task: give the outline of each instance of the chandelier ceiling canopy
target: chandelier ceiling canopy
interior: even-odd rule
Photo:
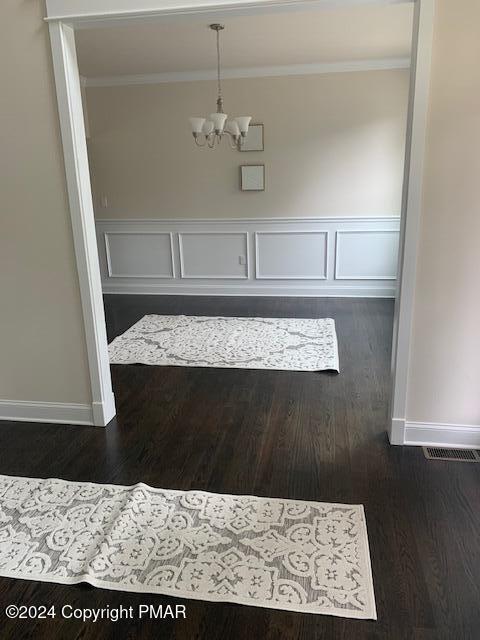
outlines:
[[[214,148],[219,144],[224,136],[228,138],[233,149],[240,149],[244,142],[248,132],[251,116],[239,116],[229,120],[228,115],[224,112],[221,82],[220,41],[220,32],[224,29],[224,25],[215,23],[208,26],[216,33],[217,63],[217,109],[215,113],[211,113],[208,118],[200,117],[189,117],[192,132],[196,145],[202,147]]]

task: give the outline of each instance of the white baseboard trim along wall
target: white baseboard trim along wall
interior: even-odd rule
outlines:
[[[395,419],[393,432],[394,434],[390,444],[402,445],[423,446],[435,446],[451,448],[476,449],[480,449],[480,425],[468,425],[444,423],[425,423]]]
[[[11,400],[0,400],[0,420],[4,420],[50,423],[63,423],[75,425],[94,425],[92,405],[68,403],[38,402],[19,401]]]
[[[97,220],[96,225],[103,289],[104,293],[214,295],[342,296],[353,297],[395,297],[399,224],[399,217],[331,217],[327,218],[190,219]]]

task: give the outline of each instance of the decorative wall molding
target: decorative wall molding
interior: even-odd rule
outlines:
[[[410,69],[410,58],[384,58],[380,59],[354,60],[339,62],[262,66],[235,68],[226,68],[222,70],[222,78],[227,79],[239,79],[263,77],[273,77],[307,75],[317,75],[337,73],[402,69]],[[216,80],[216,69],[208,70],[182,71],[147,74],[139,74],[93,77],[86,77],[82,78],[86,87],[109,87],[133,85],[140,85],[187,82]]]
[[[184,231],[178,233],[178,249],[180,269],[180,277],[183,279],[203,279],[208,280],[223,279],[232,279],[236,280],[249,278],[249,245],[247,232],[243,231]],[[213,256],[217,270],[220,266],[219,272],[215,274],[210,272],[211,267],[206,269],[201,267],[201,256],[200,259],[200,271],[196,273],[188,272],[185,259],[187,255],[185,248],[184,238],[189,237],[201,237],[206,240],[210,237],[212,254],[208,256],[211,260]],[[238,266],[244,267],[244,273],[235,273],[227,267],[222,273],[221,268],[221,258],[220,251],[224,251],[228,246],[228,237],[239,236],[243,241],[243,246],[240,248],[241,254],[233,254],[234,247],[230,247],[232,255],[245,255],[245,260],[244,264],[239,263]]]
[[[384,229],[356,229],[354,230],[340,230],[336,232],[335,253],[335,280],[396,280],[396,269],[398,258],[398,230]],[[355,252],[355,256],[362,264],[357,265],[357,269],[355,273],[355,265],[353,265],[353,273],[341,274],[342,262],[342,237],[358,235],[363,234],[364,245],[362,251]],[[382,248],[378,236],[390,235],[390,242],[384,244]],[[381,255],[378,249],[382,249],[387,255]],[[375,238],[378,239],[375,245]]]
[[[329,232],[321,230],[299,230],[294,228],[290,230],[281,231],[275,230],[254,232],[255,256],[255,271],[256,279],[269,280],[326,280],[328,276],[328,266]],[[268,237],[283,236],[286,241],[290,235],[290,241],[292,236],[304,235],[307,234],[321,236],[323,240],[323,258],[318,259],[318,266],[322,266],[322,272],[319,274],[313,274],[305,272],[303,274],[296,271],[294,275],[274,273],[266,274],[261,272],[260,262],[261,254],[261,236]],[[283,262],[284,254],[279,256]],[[301,257],[297,254],[296,258]]]
[[[230,280],[228,286],[225,282],[221,285],[211,282],[210,284],[185,282],[180,283],[176,281],[170,284],[146,283],[109,283],[105,285],[104,294],[155,295],[181,295],[204,296],[217,296],[228,297],[232,296],[253,297],[257,296],[270,297],[331,297],[354,298],[393,298],[395,294],[394,287],[368,286],[339,286],[328,284],[324,286],[306,285],[303,280],[296,284],[292,284],[292,281],[272,284],[266,284],[266,281],[258,281],[253,287],[250,281],[244,280],[242,285]]]
[[[170,232],[146,233],[121,230],[119,231],[111,231],[104,234],[105,251],[107,266],[108,278],[129,278],[133,277],[150,278],[165,278],[170,279],[175,277],[175,270],[173,256],[173,234]],[[139,236],[145,236],[149,238],[156,236],[166,236],[168,239],[168,250],[169,252],[167,260],[170,271],[169,273],[154,272],[150,273],[115,273],[112,266],[112,251],[110,245],[110,238],[113,236],[122,236],[125,238]],[[142,254],[136,258],[142,257]]]
[[[396,281],[386,278],[396,261],[395,248],[390,238],[399,236],[399,219],[395,217],[327,217],[329,218],[159,219],[97,220],[96,224],[101,274],[104,293],[179,294],[192,295],[233,295],[381,297],[395,297]],[[375,264],[378,273],[364,277],[365,270],[372,268],[371,255],[365,256],[364,243],[349,242],[349,251],[354,255],[349,265],[356,265],[359,273],[349,273],[349,278],[337,278],[339,254],[336,250],[336,238],[339,233],[351,233],[356,237],[357,231],[359,239],[370,233],[375,240],[371,250],[378,251],[379,258]],[[153,276],[150,271],[145,277],[136,260],[142,265],[171,262],[173,276],[167,279]],[[167,257],[158,255],[161,247],[147,241],[143,247],[139,244],[143,236],[148,240],[153,235],[168,235],[172,239]],[[126,241],[115,247],[104,242],[106,238],[121,234],[123,238],[133,237],[131,247]],[[117,264],[134,265],[131,273],[112,271],[112,260]],[[115,250],[127,255],[115,255]]]
[[[480,449],[480,425],[471,425],[444,423],[426,423],[394,419],[391,432],[397,436],[390,439],[391,444],[401,445],[422,446],[435,446],[452,448],[475,449]]]
[[[254,224],[279,224],[283,225],[291,223],[297,223],[301,224],[312,223],[339,224],[348,223],[371,223],[375,224],[383,221],[388,224],[395,221],[398,229],[400,218],[398,214],[374,216],[314,216],[292,217],[281,216],[264,218],[258,217],[224,218],[206,218],[208,217],[183,218],[96,218],[96,223],[97,227],[103,225],[113,225],[130,229],[135,227],[145,226],[150,229],[154,225],[158,224],[174,226],[175,225],[217,225]]]
[[[7,400],[0,400],[0,420],[7,421],[18,421],[52,423],[62,423],[76,425],[94,425],[94,411],[92,406],[85,404],[63,403],[41,402],[34,402]]]

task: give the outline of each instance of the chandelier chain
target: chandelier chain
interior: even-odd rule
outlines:
[[[216,39],[217,61],[217,94],[218,92],[217,108],[218,112],[223,111],[223,101],[221,87],[221,74],[220,51],[220,31],[218,28],[216,31]]]

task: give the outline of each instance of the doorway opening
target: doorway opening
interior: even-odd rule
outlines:
[[[179,228],[173,230],[147,228],[151,221],[141,218],[142,231],[134,230],[130,232],[130,236],[135,236],[133,244],[125,252],[125,233],[109,229],[100,231],[105,236],[109,236],[105,250],[103,267],[112,281],[108,286],[113,288],[125,285],[115,278],[125,279],[151,276],[148,271],[150,265],[147,252],[143,252],[141,262],[133,268],[140,269],[147,268],[147,273],[130,273],[121,271],[132,264],[128,253],[140,255],[138,241],[142,235],[155,236],[154,240],[158,243],[163,243],[166,249],[170,246],[171,272],[165,271],[166,275],[154,274],[160,278],[165,278],[165,283],[157,286],[162,288],[161,294],[170,286],[171,293],[190,294],[197,292],[199,286],[204,285],[203,294],[211,293],[211,280],[217,277],[221,280],[240,280],[237,291],[242,295],[246,294],[242,287],[250,286],[249,268],[254,264],[256,277],[253,285],[257,288],[256,295],[289,295],[278,287],[277,279],[289,284],[288,280],[296,280],[297,289],[294,294],[298,295],[298,280],[314,280],[316,284],[332,276],[336,284],[330,288],[330,295],[342,295],[337,292],[342,291],[349,295],[348,288],[352,282],[377,280],[386,282],[375,283],[385,292],[392,285],[391,281],[398,275],[398,284],[395,288],[396,297],[393,348],[393,390],[391,406],[392,420],[388,427],[391,443],[400,445],[403,441],[402,424],[405,402],[412,301],[415,271],[416,243],[423,154],[423,134],[422,123],[425,117],[427,85],[430,56],[431,27],[433,3],[426,0],[415,4],[412,32],[412,49],[410,73],[409,102],[406,129],[406,147],[404,169],[403,192],[401,209],[402,216],[396,229],[383,219],[382,224],[388,228],[359,229],[348,226],[343,229],[319,229],[315,227],[298,230],[281,227],[276,229],[233,229],[227,233],[222,229],[215,228],[217,220],[203,219],[201,224],[208,224],[210,236],[223,247],[230,243],[233,252],[238,253],[238,265],[240,277],[235,272],[234,276],[207,272],[202,261],[209,253],[209,247],[205,244],[204,231],[199,231],[197,227],[190,229],[185,227],[186,222],[176,218]],[[103,89],[107,87],[94,86],[95,80],[88,79],[84,81],[80,78],[75,45],[75,28],[81,28],[78,34],[78,40],[88,40],[86,28],[95,26],[97,41],[104,43],[117,31],[123,29],[137,29],[140,34],[153,27],[153,21],[160,28],[164,27],[174,34],[176,23],[183,23],[185,29],[192,29],[206,18],[211,19],[213,10],[219,20],[226,18],[220,7],[208,8],[203,17],[197,12],[191,13],[185,8],[180,12],[170,9],[162,17],[162,8],[133,15],[123,14],[120,20],[118,15],[101,12],[87,16],[69,16],[67,21],[57,14],[56,18],[49,18],[51,33],[65,153],[76,250],[79,266],[86,331],[89,348],[89,357],[92,380],[93,401],[98,407],[96,423],[105,425],[115,412],[111,389],[106,334],[102,301],[102,288],[97,256],[97,238],[95,232],[91,190],[88,172],[87,147],[84,140],[85,124],[82,108],[82,93],[87,96],[87,107],[89,89]],[[271,20],[278,19],[287,8],[289,21],[294,15],[287,3],[279,2],[273,3],[276,7],[265,7],[263,3],[256,3],[247,9],[239,6],[235,8],[224,2],[223,10],[228,12],[228,18],[232,21],[246,19],[254,13],[256,21],[260,21],[263,13]],[[291,268],[294,272],[282,272],[286,261],[278,258],[285,251],[284,234],[292,234],[297,244],[298,261],[290,255]],[[312,250],[312,255],[318,255],[319,239],[322,235],[324,250],[324,273],[309,271],[312,267],[308,252],[304,249],[311,246],[314,239],[318,242]],[[112,196],[108,193],[96,192],[94,187],[94,195],[97,200],[97,206],[106,210],[111,206]],[[166,84],[162,81],[158,82],[158,75],[181,73],[187,70],[162,69],[153,73],[157,78],[157,86],[153,82],[146,85],[150,91]],[[392,254],[391,249],[396,242],[395,237],[397,232],[399,249],[398,270],[393,276],[391,270]],[[366,265],[355,264],[355,243],[358,248],[357,252],[370,259]],[[105,77],[109,78],[110,89],[119,89],[111,75],[98,76],[103,78],[102,83],[106,84]],[[305,287],[306,295],[318,295],[310,282]],[[318,3],[308,3],[314,5],[319,18],[326,9],[318,9]],[[102,179],[108,182],[107,174],[112,164],[103,165],[106,172]],[[179,238],[178,249],[172,248],[172,240],[175,236]],[[304,81],[307,75],[299,73],[295,78],[296,82]],[[379,265],[379,256],[384,259],[388,253],[390,262],[387,268],[385,260]],[[382,10],[398,9],[398,7],[386,7],[391,3],[380,4]],[[294,268],[301,268],[304,278],[299,278]],[[191,286],[191,280],[208,280],[209,284],[198,282]],[[130,86],[137,90],[139,85],[145,82],[145,76],[142,81]],[[166,283],[167,280],[176,280],[176,273],[181,283]],[[180,197],[187,189],[181,190],[177,188],[176,193]],[[381,247],[378,252],[373,251],[371,245],[372,241],[376,248]],[[97,158],[93,163],[101,167],[101,161]],[[256,77],[256,81],[263,85],[264,79]],[[254,238],[255,244],[249,244],[249,237]],[[195,239],[199,240],[196,247],[191,245]],[[202,191],[196,190],[195,194],[200,198]],[[122,208],[116,203],[114,210],[118,211]],[[108,110],[102,115],[108,121]],[[330,80],[335,73],[325,74]],[[350,70],[341,69],[345,73],[354,73]],[[134,144],[138,141],[133,137],[130,141]],[[143,167],[146,173],[152,168]],[[303,167],[304,173],[308,173],[308,168]],[[303,248],[297,243],[303,240]],[[297,65],[308,64],[298,61]],[[121,206],[128,206],[126,200]],[[338,225],[338,219],[331,224]],[[322,283],[326,289],[329,283]],[[168,251],[164,251],[162,255],[168,255]],[[335,64],[323,61],[322,64]],[[176,132],[179,139],[182,133]],[[202,174],[193,172],[197,177]],[[314,266],[319,269],[318,261]],[[401,68],[401,63],[397,61],[397,65]],[[130,223],[122,221],[124,226]],[[245,285],[241,280],[249,281]],[[137,202],[141,201],[136,194]],[[333,236],[336,242],[330,241]],[[137,74],[121,74],[133,76]],[[269,285],[274,292],[268,290]],[[285,222],[275,222],[281,225]],[[262,256],[262,242],[264,251]],[[146,242],[152,242],[151,238]]]

